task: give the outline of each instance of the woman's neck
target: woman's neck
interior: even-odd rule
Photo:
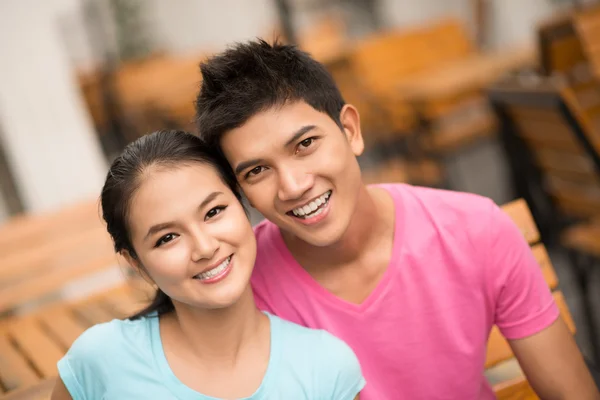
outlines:
[[[256,343],[269,329],[268,318],[256,308],[250,286],[248,285],[241,298],[232,306],[225,308],[210,310],[206,310],[190,307],[184,304],[175,302],[175,312],[161,318],[161,334],[163,338],[163,346],[165,338],[170,338],[174,343],[167,344],[170,349],[189,352],[196,359],[209,363],[214,366],[220,365],[226,368],[230,367],[234,368],[246,345]]]

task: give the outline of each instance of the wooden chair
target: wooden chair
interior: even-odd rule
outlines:
[[[502,135],[513,172],[513,179],[520,196],[525,197],[532,206],[536,219],[548,225],[550,221],[556,221],[557,210],[570,219],[590,218],[600,212],[600,159],[598,155],[600,141],[597,135],[591,128],[590,123],[573,92],[569,87],[558,88],[552,80],[535,77],[531,80],[513,79],[500,82],[490,90],[490,98],[502,122]],[[544,193],[544,198],[537,197],[536,193]]]
[[[599,237],[595,235],[597,223],[592,223],[600,214],[600,159],[598,152],[600,141],[591,128],[590,122],[581,108],[572,90],[565,86],[558,88],[551,79],[534,78],[531,82],[515,79],[502,82],[490,90],[491,100],[500,117],[502,128],[502,135],[518,195],[527,199],[537,220],[543,227],[544,235],[551,240],[557,240],[566,248],[584,254],[597,254]],[[592,307],[589,301],[589,280],[591,271],[587,266],[581,268],[577,256],[573,255],[572,262],[578,285],[584,299],[584,310],[593,341],[595,357],[600,359],[600,351],[597,340]]]
[[[508,343],[502,336],[498,329],[494,326],[488,341],[486,363],[485,361],[486,374],[490,380],[495,381],[501,378],[501,382],[495,383],[493,387],[498,400],[522,400],[537,399],[533,391],[519,368]],[[540,236],[532,216],[524,200],[520,199],[503,206],[503,210],[508,214],[520,229],[527,242],[531,245],[531,249],[542,270],[545,280],[552,291],[555,300],[560,310],[561,316],[571,331],[575,333],[575,326],[564,298],[558,287],[558,280],[550,259],[543,244],[539,242]]]

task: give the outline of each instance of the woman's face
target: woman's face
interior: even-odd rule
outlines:
[[[153,166],[144,171],[141,184],[131,200],[128,219],[133,246],[138,256],[137,260],[128,259],[146,272],[156,285],[174,301],[196,308],[213,309],[228,307],[235,303],[247,289],[256,256],[256,242],[252,228],[242,206],[228,186],[222,181],[214,167],[205,163],[194,162],[180,166]]]

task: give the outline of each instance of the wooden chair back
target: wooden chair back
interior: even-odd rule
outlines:
[[[500,83],[490,91],[490,97],[502,121],[502,132],[522,145],[525,151],[515,159],[513,153],[513,163],[520,163],[522,169],[532,168],[539,172],[541,185],[559,210],[567,217],[586,218],[598,213],[600,205],[600,160],[598,156],[600,141],[594,132],[573,91],[567,87],[558,88],[550,79],[535,80],[530,83],[516,79]]]

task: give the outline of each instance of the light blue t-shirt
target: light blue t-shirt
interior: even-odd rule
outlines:
[[[218,400],[213,397],[205,396],[183,384],[174,374],[170,368],[164,353],[160,335],[158,317],[149,317],[133,321],[127,320],[116,320],[91,327],[77,339],[67,353],[58,363],[59,374],[74,400],[118,399],[203,400]],[[351,349],[341,340],[324,331],[305,328],[267,313],[271,323],[271,347],[269,363],[261,385],[248,400],[352,400],[363,388],[365,384],[357,358]]]

